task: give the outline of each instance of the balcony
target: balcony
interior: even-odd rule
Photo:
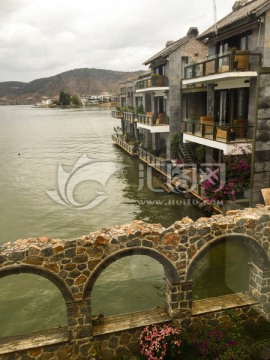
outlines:
[[[253,140],[252,141],[253,131],[253,126],[248,126],[247,121],[243,119],[239,119],[235,120],[233,125],[222,125],[209,121],[197,120],[193,119],[185,122],[185,130],[183,134],[183,139],[184,143],[191,142],[199,144],[213,148],[218,149],[223,151],[225,155],[232,152],[236,155],[240,150],[240,146],[246,149],[249,153]]]
[[[123,115],[124,114],[120,111],[116,110],[112,110],[111,113],[111,115],[113,118],[122,119]]]
[[[124,140],[120,138],[120,137],[116,135],[112,135],[112,138],[116,145],[123,149],[124,150],[132,156],[138,156],[138,148],[137,146],[133,144],[129,144]]]
[[[163,75],[159,75],[153,74],[152,76],[145,78],[142,79],[137,81],[135,86],[136,92],[139,92],[153,90],[167,90],[169,89],[168,84],[168,78]]]
[[[169,173],[170,176],[172,170],[172,166],[171,161],[168,161],[164,159],[157,157],[146,150],[140,147],[139,148],[139,158],[145,162],[150,165],[165,176],[167,177]]]
[[[261,66],[262,58],[261,54],[251,52],[247,50],[238,50],[234,52],[227,52],[220,55],[216,55],[209,57],[206,61],[198,63],[191,64],[185,66],[183,85],[195,84],[199,82],[207,82],[214,81],[219,79],[223,79],[247,77],[257,77],[257,69]]]
[[[120,95],[126,95],[127,93],[127,88],[125,87],[121,88],[120,89]]]
[[[169,117],[165,114],[167,113],[160,113],[148,112],[145,114],[138,114],[137,117],[137,126],[138,128],[142,128],[150,130],[151,133],[154,133],[169,132]]]
[[[130,112],[124,112],[123,115],[123,120],[133,123],[137,121],[137,120],[134,113]]]

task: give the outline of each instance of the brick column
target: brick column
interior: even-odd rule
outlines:
[[[252,263],[250,265],[250,273],[249,290],[251,294],[259,303],[259,304],[255,306],[256,309],[265,319],[270,320],[270,269],[261,269],[257,266]]]
[[[177,284],[170,284],[168,280],[166,280],[165,287],[165,307],[172,319],[174,321],[178,322],[180,326],[187,327],[189,326],[191,321],[192,295],[192,282],[184,282]]]

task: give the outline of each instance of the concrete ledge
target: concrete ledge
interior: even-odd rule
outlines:
[[[68,328],[61,328],[51,329],[43,331],[27,334],[0,339],[0,354],[4,354],[13,352],[17,351],[26,350],[33,348],[42,347],[49,345],[61,343],[66,342],[69,340],[68,332]]]
[[[221,311],[225,309],[235,308],[240,307],[257,304],[258,302],[247,293],[234,293],[236,294],[231,294],[217,297],[213,297],[205,299],[193,301],[192,308],[192,315],[198,315],[212,312]]]
[[[129,314],[126,314],[115,316],[105,318],[103,324],[93,325],[93,336],[105,334],[112,333],[124,330],[132,329],[149,325],[155,323],[160,323],[169,322],[171,319],[167,312],[163,309],[153,309],[133,313]]]

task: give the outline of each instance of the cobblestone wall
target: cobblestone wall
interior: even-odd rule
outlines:
[[[215,215],[210,218],[201,218],[195,222],[188,218],[176,222],[166,229],[159,224],[148,224],[141,221],[135,221],[127,225],[105,228],[73,240],[50,239],[45,237],[37,239],[18,240],[13,243],[6,243],[0,247],[0,277],[25,272],[36,274],[45,277],[54,283],[62,294],[66,302],[69,340],[61,345],[46,346],[32,350],[4,355],[0,355],[0,360],[25,359],[91,359],[93,348],[91,301],[91,292],[96,280],[103,270],[113,262],[123,257],[138,254],[143,254],[154,258],[163,265],[166,281],[166,293],[165,297],[166,309],[172,320],[182,326],[187,326],[191,323],[192,299],[192,275],[198,259],[212,247],[228,239],[241,238],[252,252],[250,291],[261,304],[257,308],[267,319],[269,315],[270,293],[269,289],[270,279],[269,267],[270,245],[270,207],[260,206],[255,209],[246,209],[242,211],[229,211],[226,216],[220,215]],[[123,351],[123,339],[129,339],[130,346],[134,346],[137,329],[112,335],[97,336],[96,340],[110,352],[111,344],[116,344],[116,336],[118,351]],[[256,276],[262,279],[258,282]]]

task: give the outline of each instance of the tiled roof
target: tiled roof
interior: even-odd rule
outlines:
[[[230,25],[250,16],[250,15],[258,12],[264,8],[269,8],[270,6],[270,1],[268,0],[256,0],[252,2],[251,2],[245,6],[237,10],[233,11],[226,16],[224,18],[217,22],[216,26],[214,25],[208,29],[198,36],[198,39],[202,39],[208,37],[210,34],[215,33],[216,27],[219,31],[220,30]]]
[[[190,38],[190,36],[186,35],[186,36],[176,41],[175,41],[170,45],[166,47],[162,50],[144,62],[144,65],[150,64],[150,63],[159,58],[166,58],[169,54],[173,52],[178,48],[186,43]]]
[[[144,66],[145,65],[149,64],[155,60],[162,58],[164,59],[170,54],[183,45],[189,40],[192,38],[196,38],[197,37],[199,32],[198,31],[197,27],[190,27],[187,33],[187,35],[180,39],[176,41],[168,41],[165,48],[160,51],[144,62]]]

